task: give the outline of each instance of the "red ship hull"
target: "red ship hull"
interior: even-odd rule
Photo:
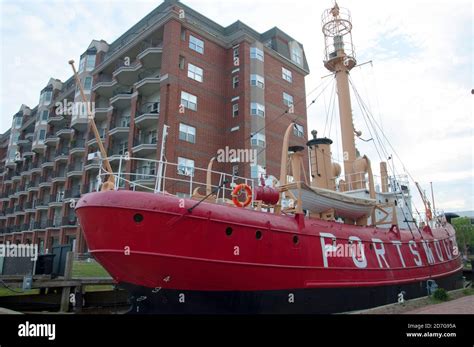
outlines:
[[[79,201],[76,210],[91,253],[115,279],[132,293],[133,312],[172,313],[289,313],[324,313],[345,311],[381,305],[397,301],[401,292],[405,300],[427,294],[427,280],[435,280],[438,286],[448,289],[460,288],[462,266],[456,243],[454,229],[448,224],[438,229],[408,230],[387,229],[354,226],[296,216],[280,215],[203,202],[191,212],[187,210],[197,202],[168,195],[126,191],[110,191],[84,195]],[[353,253],[340,256],[327,254],[327,245],[334,246],[363,245],[363,255]]]

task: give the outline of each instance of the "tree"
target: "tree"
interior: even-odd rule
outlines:
[[[471,224],[471,219],[467,217],[460,217],[452,220],[452,224],[456,231],[456,237],[458,246],[462,249],[463,253],[467,255],[474,250],[474,225]]]

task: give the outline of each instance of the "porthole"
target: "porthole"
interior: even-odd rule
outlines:
[[[299,239],[297,235],[294,235],[293,238],[293,244],[296,245],[299,243]]]
[[[231,236],[233,231],[234,230],[230,227],[227,227],[225,231],[225,232],[227,236]]]
[[[257,240],[263,239],[262,238],[262,232],[259,230],[257,230],[255,235]]]
[[[142,222],[144,218],[142,214],[137,213],[137,214],[134,215],[133,218],[136,223],[140,223]]]

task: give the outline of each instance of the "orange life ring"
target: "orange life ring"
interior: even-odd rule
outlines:
[[[251,203],[252,199],[252,191],[250,187],[246,184],[242,183],[243,184],[236,185],[232,192],[232,200],[234,204],[238,207],[245,207],[249,205]],[[246,195],[246,199],[243,203],[238,200],[238,195],[241,190],[245,190]]]

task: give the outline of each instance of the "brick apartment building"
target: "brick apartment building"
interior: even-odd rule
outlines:
[[[169,125],[164,154],[167,161],[180,164],[173,174],[179,176],[195,167],[206,168],[210,159],[227,146],[234,149],[258,149],[257,166],[246,163],[216,163],[213,169],[256,179],[263,173],[279,177],[281,147],[284,131],[293,119],[298,124],[291,139],[291,145],[304,145],[306,141],[307,122],[304,78],[309,72],[302,45],[276,27],[261,34],[239,21],[224,28],[176,0],[167,0],[111,44],[94,39],[79,60],[78,71],[87,96],[95,104],[95,121],[110,157],[122,155],[160,160],[163,125]],[[72,201],[98,187],[99,162],[88,159],[88,154],[97,152],[98,148],[85,114],[59,112],[57,103],[81,102],[79,91],[72,76],[66,82],[52,78],[41,92],[39,104],[33,108],[23,105],[13,117],[12,128],[0,137],[0,243],[37,243],[43,252],[55,245],[73,243],[77,252],[85,252],[87,248],[75,215]],[[155,174],[156,167],[144,161],[136,162],[128,161],[124,171],[136,173],[127,180],[149,184],[147,175]],[[187,194],[177,183],[166,190],[172,193]],[[116,162],[112,161],[113,170],[118,170]],[[285,113],[292,106],[295,113]]]

